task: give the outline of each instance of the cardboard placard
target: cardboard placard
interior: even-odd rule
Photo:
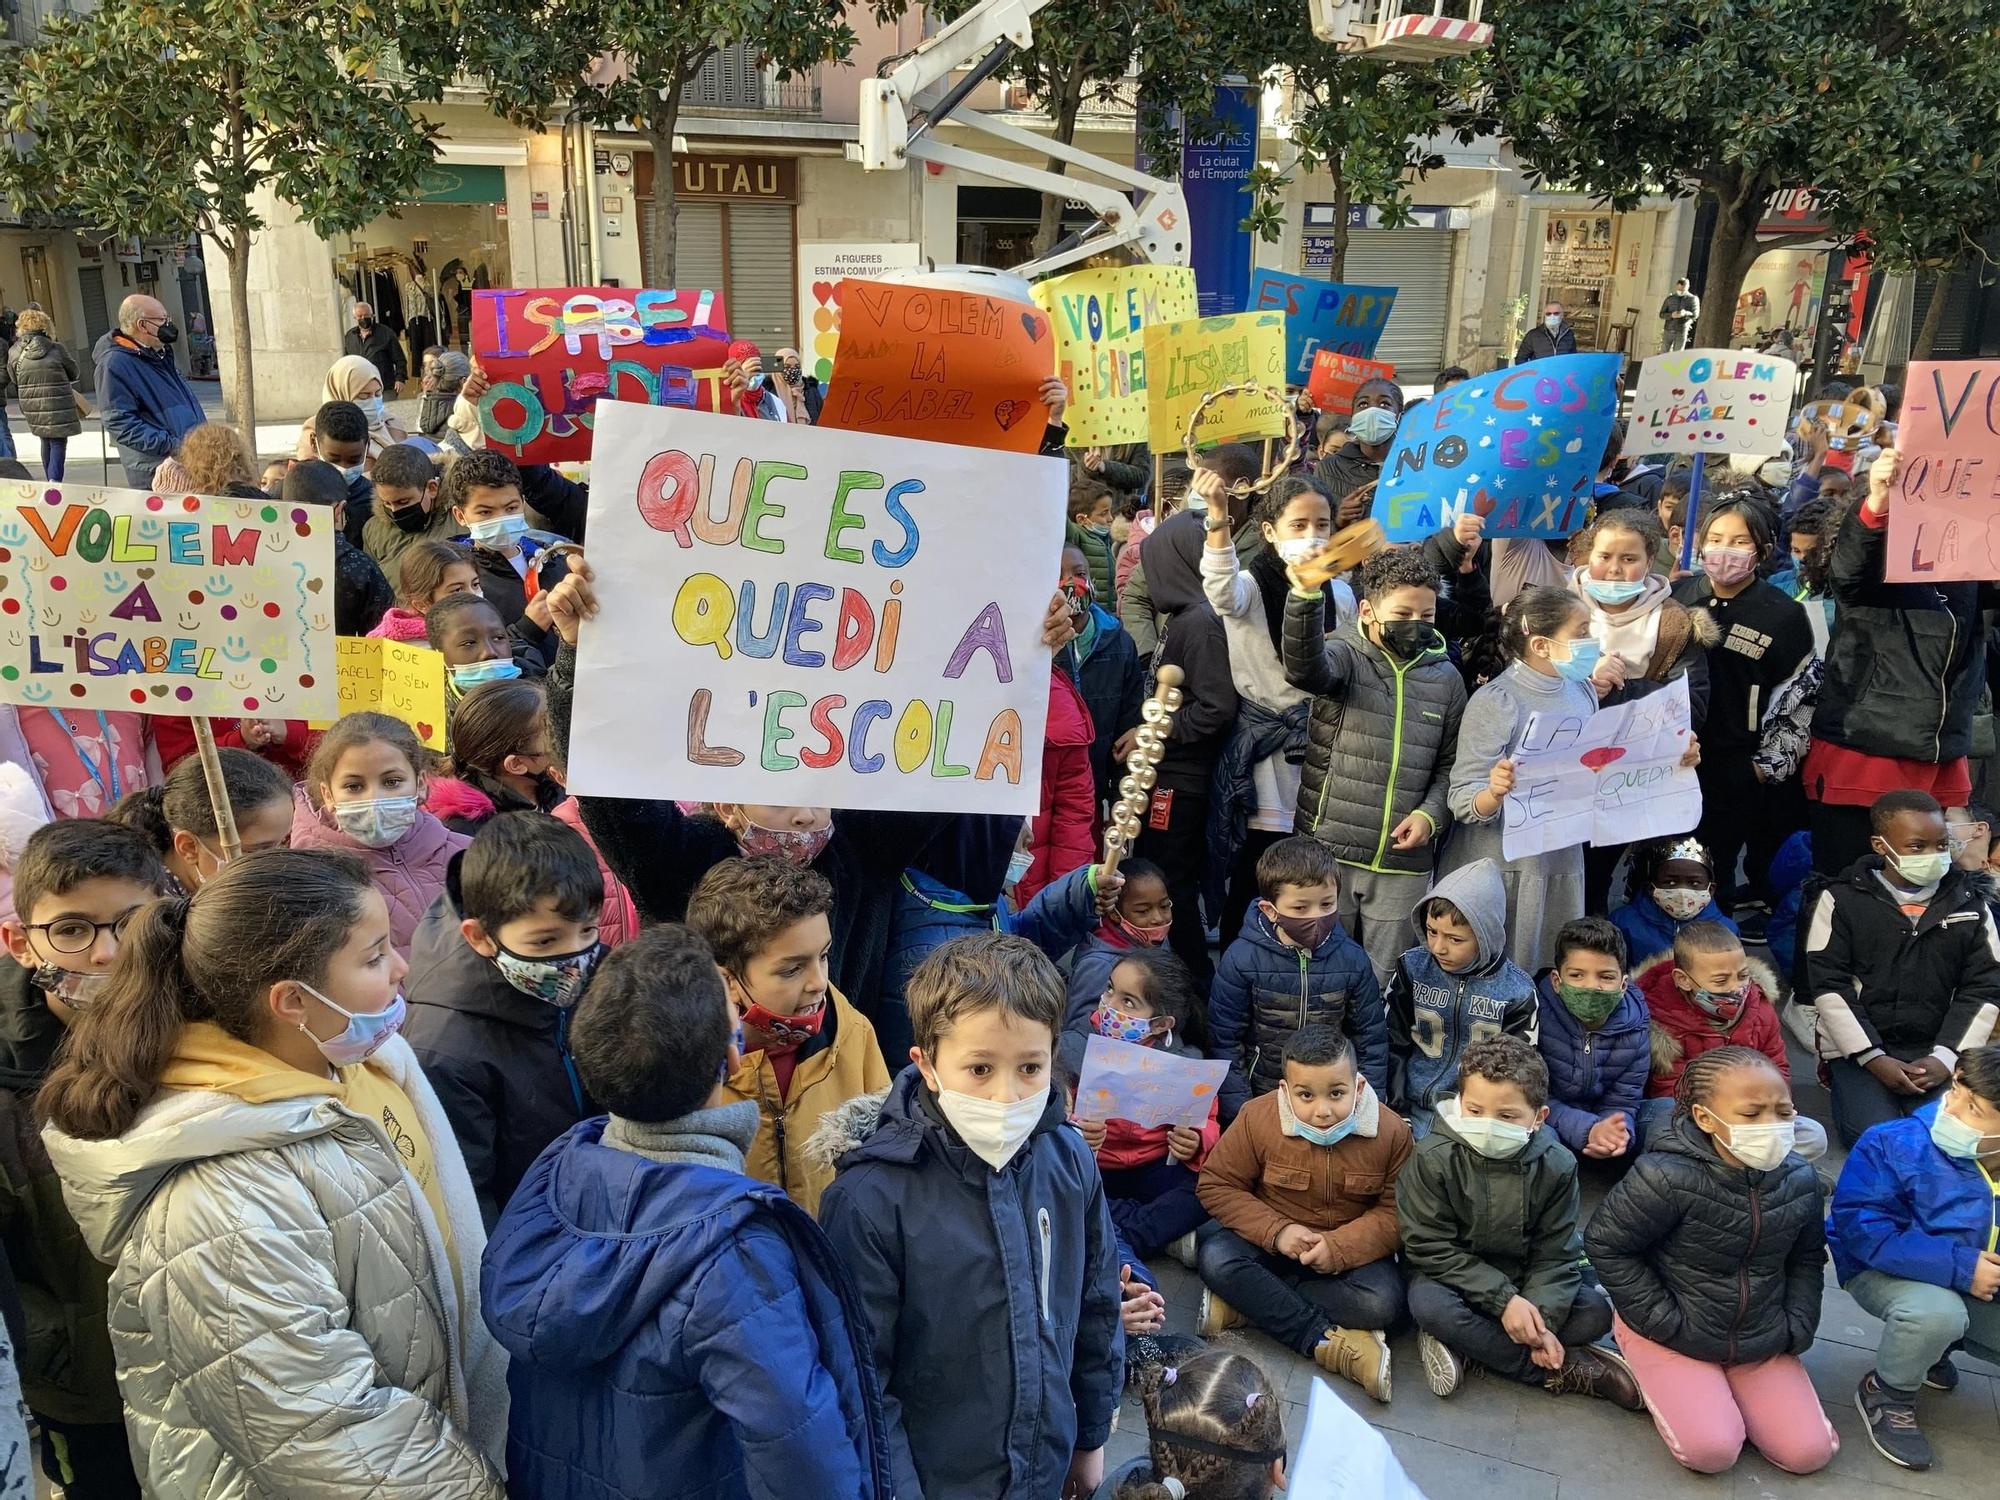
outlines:
[[[1642,361],[1635,389],[1626,450],[1630,452],[1705,452],[1767,456],[1787,450],[1786,426],[1797,374],[1794,362],[1747,351],[1702,349],[1659,354]]]
[[[1362,384],[1375,379],[1393,380],[1395,369],[1393,365],[1360,358],[1321,348],[1313,357],[1307,390],[1318,412],[1339,415],[1351,414],[1354,396]]]
[[[914,267],[918,264],[919,248],[915,243],[804,243],[797,245],[800,317],[800,347],[804,372],[814,376],[824,385],[831,377],[839,336],[839,309],[834,300],[834,288],[844,278],[878,279],[882,271]]]
[[[1172,1124],[1197,1129],[1206,1123],[1216,1104],[1230,1065],[1227,1059],[1212,1061],[1184,1057],[1165,1050],[1092,1034],[1087,1040],[1084,1060],[1076,1086],[1074,1114],[1084,1120],[1124,1120],[1149,1128]]]
[[[726,396],[721,372],[729,341],[722,295],[713,291],[591,287],[474,290],[472,314],[473,354],[494,383],[479,400],[480,421],[488,446],[523,464],[589,458],[594,406],[601,399],[710,411],[722,409]]]
[[[140,491],[17,481],[0,486],[0,700],[44,706],[223,717],[319,718],[332,716],[336,699],[333,615],[333,514],[330,508],[269,501],[151,495]]]
[[[1065,460],[717,415],[603,403],[587,520],[601,609],[580,638],[569,776],[576,791],[604,796],[1007,814],[1036,812],[1051,658],[1041,636],[1063,532],[1069,470]]]
[[[372,711],[386,714],[408,724],[427,748],[442,751],[446,748],[446,670],[442,652],[419,645],[380,638],[339,638],[337,644],[338,713]]]
[[[1231,385],[1254,382],[1280,393],[1279,399],[1248,391],[1211,404],[1203,411],[1193,446],[1203,449],[1227,442],[1283,435],[1286,429],[1283,318],[1265,311],[1150,325],[1144,331],[1147,372],[1148,443],[1158,452],[1179,453],[1186,445],[1188,422],[1207,394]]]
[[[2000,429],[2000,360],[1912,362],[1906,373],[1905,398],[1897,439],[1904,458],[1888,516],[1886,579],[1893,582],[2000,581]],[[1855,482],[1865,490],[1866,474],[1857,474]]]
[[[1514,755],[1516,788],[1504,798],[1503,852],[1509,860],[1584,843],[1607,847],[1692,830],[1700,820],[1702,804],[1697,772],[1680,764],[1690,736],[1690,700],[1685,676],[1654,693],[1589,715],[1532,713]]]
[[[1351,285],[1261,269],[1252,272],[1248,310],[1278,309],[1285,315],[1287,383],[1300,386],[1309,380],[1316,354],[1322,349],[1366,360],[1374,355],[1398,294],[1396,287]]]
[[[1056,340],[1056,372],[1069,389],[1069,403],[1065,416],[1070,448],[1146,442],[1148,434],[1147,394],[1148,382],[1144,330],[1150,324],[1194,318],[1197,308],[1194,272],[1187,267],[1137,266],[1085,270],[1038,283],[1031,289],[1036,304],[1049,314]]]
[[[1565,537],[1584,525],[1616,414],[1621,354],[1577,354],[1551,357],[1476,377],[1442,391],[1411,413],[1399,427],[1383,463],[1372,512],[1393,544],[1417,541],[1451,524],[1468,509],[1485,517],[1487,537]]]
[[[974,292],[850,279],[835,287],[842,333],[818,426],[1024,453],[1038,450],[1048,424],[1038,389],[1053,372],[1053,343],[1046,314],[1035,306]]]

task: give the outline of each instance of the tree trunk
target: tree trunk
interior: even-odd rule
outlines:
[[[671,290],[677,286],[677,231],[678,209],[672,143],[686,80],[694,71],[677,66],[672,70],[674,80],[658,110],[645,118],[643,132],[652,149],[654,165],[652,195],[644,225],[651,262],[648,274],[650,286]]]
[[[218,242],[224,250],[230,290],[230,335],[234,351],[234,420],[249,452],[255,457],[260,457],[257,442],[251,323],[247,304],[249,241],[248,235],[240,232]]]
[[[1334,227],[1329,279],[1337,283],[1345,280],[1345,262],[1350,240],[1349,210],[1350,194],[1344,171],[1344,155],[1336,153],[1326,163],[1333,185]]]
[[[1083,93],[1083,67],[1076,63],[1066,74],[1058,96],[1054,102],[1053,139],[1064,146],[1073,144]],[[1061,220],[1065,197],[1055,193],[1043,193],[1040,207],[1040,217],[1034,251],[1038,257],[1050,254],[1061,235]],[[1048,170],[1058,175],[1067,175],[1067,163],[1052,156],[1048,161]]]
[[[1711,234],[1706,282],[1700,290],[1701,312],[1695,332],[1694,345],[1705,348],[1729,348],[1732,342],[1735,311],[1744,280],[1760,252],[1756,231],[1766,199],[1755,182],[1738,182],[1735,191],[1725,196],[1709,189],[1719,208]]]
[[[1935,343],[1949,296],[1951,279],[1958,269],[1960,262],[1954,261],[1939,269],[1932,294],[1923,319],[1912,340],[1908,356],[1910,360],[1932,358]]]

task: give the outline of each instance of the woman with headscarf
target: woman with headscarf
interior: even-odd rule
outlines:
[[[409,435],[400,422],[385,413],[381,375],[366,357],[346,354],[334,362],[327,373],[322,396],[322,402],[350,401],[361,409],[369,424],[368,459],[372,459],[383,448],[405,441]],[[314,419],[309,415],[302,424],[295,455],[301,461],[317,457],[314,441]]]

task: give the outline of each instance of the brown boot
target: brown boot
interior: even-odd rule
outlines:
[[[1212,1338],[1228,1329],[1242,1325],[1248,1320],[1212,1290],[1204,1288],[1198,1317],[1197,1332],[1202,1338]]]
[[[1645,1404],[1638,1383],[1621,1355],[1607,1346],[1594,1344],[1569,1348],[1561,1369],[1545,1378],[1545,1389],[1552,1394],[1581,1394],[1609,1401],[1629,1411],[1642,1411]]]
[[[1391,1358],[1384,1334],[1377,1330],[1351,1330],[1335,1327],[1328,1329],[1324,1338],[1313,1351],[1313,1359],[1324,1370],[1352,1381],[1376,1400],[1387,1403],[1391,1398]]]

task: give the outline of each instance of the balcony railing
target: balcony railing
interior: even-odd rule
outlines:
[[[721,49],[706,62],[684,93],[682,105],[694,108],[786,113],[804,116],[818,114],[821,108],[821,90],[817,73],[781,80],[767,70],[751,47],[738,45]]]

